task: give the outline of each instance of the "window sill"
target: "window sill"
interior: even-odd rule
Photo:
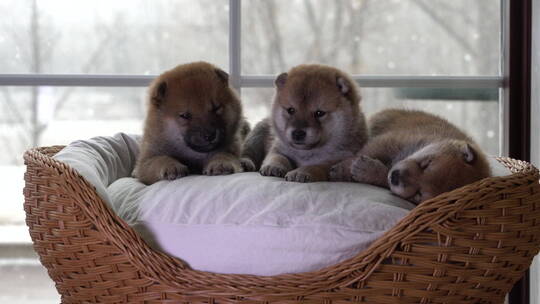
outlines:
[[[8,244],[15,244],[19,245],[30,244],[32,243],[29,233],[27,225],[0,225],[0,248]]]

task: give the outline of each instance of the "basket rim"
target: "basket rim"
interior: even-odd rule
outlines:
[[[504,176],[489,177],[435,197],[418,205],[368,247],[351,258],[315,271],[292,274],[284,274],[272,276],[263,276],[240,274],[224,274],[195,270],[191,268],[182,260],[159,251],[152,248],[106,204],[96,191],[95,187],[70,166],[51,157],[65,146],[49,146],[29,149],[24,154],[25,164],[35,163],[56,176],[62,175],[63,186],[75,189],[83,189],[93,193],[98,201],[91,200],[79,190],[73,199],[97,229],[105,234],[106,240],[119,248],[142,273],[154,280],[158,279],[161,284],[179,289],[186,294],[199,294],[201,290],[205,290],[205,294],[219,295],[233,291],[240,296],[247,296],[251,294],[286,294],[297,295],[297,290],[288,290],[288,286],[303,286],[305,295],[311,294],[326,290],[345,287],[353,283],[367,279],[383,260],[391,255],[401,242],[411,238],[430,226],[441,222],[474,204],[468,196],[477,196],[480,191],[482,198],[500,196],[504,191],[505,187],[497,187],[498,183],[508,184],[508,180],[512,180],[512,185],[530,184],[531,180],[540,180],[539,171],[532,164],[506,157],[496,157],[498,161],[514,173]],[[119,235],[129,238],[129,242],[123,242]],[[100,212],[100,216],[95,216],[95,207]],[[212,290],[208,291],[210,285]]]

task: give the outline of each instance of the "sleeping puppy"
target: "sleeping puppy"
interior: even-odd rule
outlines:
[[[415,203],[419,203],[423,201],[481,179],[490,176],[490,168],[486,157],[477,144],[467,135],[449,122],[437,116],[420,111],[391,109],[379,112],[371,117],[369,123],[370,138],[368,142],[356,157],[345,160],[332,168],[330,175],[332,181],[354,181],[371,184],[388,188],[397,195]]]
[[[273,104],[271,117],[260,122],[246,140],[242,154],[253,160],[262,175],[284,177],[287,181],[302,182],[328,181],[328,172],[331,166],[346,158],[351,157],[362,147],[367,137],[365,118],[359,106],[360,98],[355,83],[344,72],[331,67],[320,65],[300,65],[278,76],[275,81],[276,91]]]
[[[141,145],[141,151],[133,175],[146,184],[151,184],[160,180],[173,180],[193,173],[197,174],[218,175],[254,170],[254,164],[249,160],[239,158],[240,148],[247,125],[242,116],[242,109],[239,99],[228,84],[228,74],[213,65],[202,61],[178,66],[156,78],[149,87],[148,108]]]

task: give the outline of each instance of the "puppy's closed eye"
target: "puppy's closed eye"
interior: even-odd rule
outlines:
[[[431,159],[428,159],[421,161],[419,164],[420,169],[424,171],[425,170],[428,168],[431,163]]]

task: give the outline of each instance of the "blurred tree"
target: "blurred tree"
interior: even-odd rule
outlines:
[[[465,1],[425,0],[396,0],[392,1],[350,0],[326,1],[316,0],[294,1],[244,1],[243,17],[243,73],[277,74],[299,63],[316,62],[335,66],[351,73],[362,74],[393,74],[486,75],[497,75],[499,66],[499,22],[500,7],[492,0]],[[498,153],[498,108],[496,104],[472,101],[467,102],[436,100],[423,102],[398,100],[391,89],[365,89],[364,94],[364,109],[369,113],[385,108],[399,106],[420,107],[444,116],[471,132],[480,143],[492,153]],[[269,111],[273,90],[251,90],[245,95],[247,104]]]
[[[242,65],[244,74],[277,74],[297,64],[315,62],[332,65],[356,74],[390,74],[497,75],[499,66],[499,6],[495,0],[399,0],[385,1],[363,0],[251,0],[242,2]],[[0,66],[11,72],[42,73],[59,72],[129,74],[154,74],[183,62],[198,60],[211,61],[227,69],[228,63],[228,24],[227,1],[205,0],[191,1],[187,0],[129,1],[130,10],[115,2],[106,13],[96,6],[93,18],[85,18],[86,22],[69,27],[54,18],[46,2],[13,0],[0,4],[12,12],[9,21],[0,22]],[[140,89],[99,89],[99,93],[88,94],[92,89],[68,88],[0,88],[1,124],[0,140],[11,153],[1,156],[0,163],[20,163],[20,155],[26,148],[39,144],[50,119],[63,118],[79,119],[88,115],[98,118],[142,117]],[[474,102],[411,102],[396,99],[391,89],[364,89],[364,108],[368,114],[385,107],[400,105],[415,107],[419,105],[428,110],[443,114],[449,119],[474,132],[480,143],[491,151],[497,151],[498,107]],[[255,109],[259,113],[268,111],[273,92],[269,89],[249,89],[244,101],[247,109]],[[95,104],[99,94],[109,96],[99,107]],[[2,44],[6,36],[13,44]],[[14,51],[18,59],[12,60]]]
[[[39,146],[41,137],[49,122],[47,119],[51,119],[55,114],[59,112],[69,99],[76,88],[72,87],[60,89],[60,94],[49,101],[53,109],[53,115],[48,117],[40,116],[40,101],[43,95],[41,87],[34,86],[29,88],[30,95],[27,103],[24,99],[15,101],[13,95],[21,92],[20,88],[12,90],[6,87],[1,87],[3,99],[3,106],[12,116],[8,124],[18,136],[8,136],[2,131],[2,138],[4,145],[13,151],[10,155],[10,162],[15,165],[21,162],[20,156],[23,151],[31,147]],[[55,45],[59,42],[61,35],[47,18],[43,16],[36,0],[27,0],[27,5],[30,9],[27,35],[21,35],[20,28],[14,27],[7,30],[14,40],[19,42],[18,46],[28,59],[28,72],[35,74],[42,74],[45,66],[51,64],[52,55],[55,50]],[[100,58],[114,35],[111,28],[100,28],[96,30],[96,35],[101,38],[96,48],[85,56],[86,60],[82,64],[80,73],[84,74],[92,71],[96,68]],[[122,20],[120,16],[115,20]]]

